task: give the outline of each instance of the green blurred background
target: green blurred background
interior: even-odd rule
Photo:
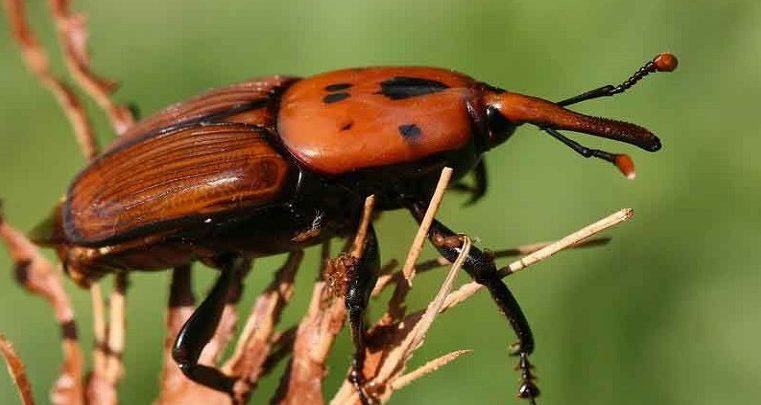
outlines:
[[[565,253],[509,280],[533,327],[538,345],[534,358],[545,404],[750,403],[761,399],[761,277],[760,220],[761,139],[755,119],[761,94],[761,2],[755,1],[445,1],[146,1],[86,0],[73,5],[89,15],[94,70],[123,83],[115,97],[122,102],[135,102],[145,114],[209,88],[256,76],[279,73],[306,75],[342,67],[389,64],[433,65],[455,69],[504,88],[557,100],[598,86],[621,81],[644,61],[665,49],[677,54],[681,63],[676,73],[655,75],[626,95],[582,104],[580,111],[639,122],[661,135],[665,148],[656,154],[582,138],[587,144],[630,152],[639,168],[637,181],[626,181],[609,164],[584,160],[534,128],[521,128],[507,145],[488,154],[491,190],[478,206],[462,210],[463,196],[449,195],[439,215],[452,227],[480,239],[483,246],[503,247],[556,238],[620,208],[634,207],[636,219],[608,233],[615,239],[608,247]],[[8,221],[27,230],[45,214],[83,163],[66,121],[51,97],[25,71],[3,20],[0,24],[0,188]],[[440,318],[414,364],[454,349],[471,347],[476,352],[394,395],[394,403],[512,403],[518,376],[505,348],[514,338],[484,294]],[[124,403],[146,403],[156,397],[168,273],[134,274],[129,299],[126,376],[120,392]],[[0,328],[14,343],[27,364],[37,399],[44,403],[59,365],[58,329],[46,304],[17,288],[9,272],[0,279]],[[385,258],[402,257],[415,225],[402,211],[385,215],[377,225]],[[310,251],[283,325],[296,323],[305,307],[317,264],[316,251]],[[327,386],[331,393],[340,383],[352,349],[344,333],[333,352]],[[248,281],[246,308],[283,257],[260,260]],[[88,294],[67,283],[77,309],[84,344],[92,340]],[[418,280],[410,306],[420,307],[432,297],[444,273],[428,273]],[[46,45],[55,45],[44,1],[30,1],[29,12]],[[0,374],[0,403],[18,401],[7,376]],[[102,143],[114,137],[102,117],[90,104]],[[253,401],[266,401],[278,380],[270,376]],[[211,272],[198,271],[197,291],[204,292],[211,280]],[[0,270],[12,268],[6,253],[0,254]],[[52,47],[58,73],[64,71]]]

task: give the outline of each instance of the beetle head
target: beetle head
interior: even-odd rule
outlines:
[[[543,130],[568,130],[623,142],[637,146],[647,151],[654,152],[661,148],[661,142],[653,133],[646,129],[637,125],[621,121],[584,115],[570,110],[550,101],[535,97],[505,91],[489,93],[486,97],[487,111],[497,111],[506,122],[516,127],[525,123],[533,124]],[[630,178],[634,178],[634,167],[629,156],[621,154],[609,154],[599,151],[611,156],[608,160],[615,164],[623,174]],[[508,137],[500,136],[500,132],[490,131],[490,138],[488,142],[488,148],[494,147],[505,141]],[[491,117],[490,122],[498,121]],[[590,150],[575,144],[586,150]]]
[[[618,86],[608,85],[557,103],[539,98],[506,91],[486,85],[483,88],[482,98],[486,107],[489,129],[486,145],[487,149],[494,147],[505,141],[516,127],[525,123],[533,124],[567,145],[585,157],[597,157],[615,164],[626,177],[634,179],[634,166],[630,158],[623,154],[614,154],[599,150],[587,148],[561,134],[558,130],[568,130],[614,140],[631,144],[650,152],[658,151],[661,147],[661,142],[652,132],[640,126],[626,122],[590,116],[571,111],[564,106],[595,98],[617,94],[626,90],[650,73],[674,71],[678,63],[676,57],[669,53],[662,53],[644,65],[626,81]],[[503,130],[494,130],[498,126]]]

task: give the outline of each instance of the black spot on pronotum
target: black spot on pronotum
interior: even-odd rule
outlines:
[[[78,338],[77,328],[76,324],[74,320],[70,320],[62,323],[61,326],[61,330],[62,338],[68,340],[77,340]]]
[[[352,84],[346,83],[338,83],[336,84],[332,84],[325,87],[325,90],[331,92],[339,91],[348,89],[348,88],[352,87]]]
[[[28,259],[24,259],[19,261],[15,263],[14,271],[14,275],[16,282],[23,286],[25,286],[28,281],[29,277],[29,269],[32,263],[32,261]]]
[[[352,128],[353,124],[353,121],[349,121],[345,123],[340,127],[341,131],[346,131]]]
[[[414,139],[420,136],[422,132],[418,126],[414,124],[408,124],[406,125],[402,125],[398,127],[399,132],[404,138],[409,139]]]
[[[340,93],[332,93],[327,95],[323,98],[323,102],[327,104],[328,104],[340,101],[345,99],[349,97],[349,93],[342,92]]]
[[[439,92],[449,88],[446,84],[434,80],[412,77],[406,77],[398,76],[380,83],[381,90],[375,94],[380,94],[394,100],[404,99]]]

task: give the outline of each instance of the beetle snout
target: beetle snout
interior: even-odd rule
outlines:
[[[489,94],[486,101],[489,106],[495,108],[508,120],[516,125],[528,123],[544,128],[567,130],[601,137],[631,144],[647,151],[654,152],[660,149],[662,145],[658,137],[648,130],[640,126],[631,123],[581,114],[565,108],[555,103],[540,98],[509,92]]]

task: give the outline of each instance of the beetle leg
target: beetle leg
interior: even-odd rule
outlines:
[[[199,364],[198,360],[204,348],[212,338],[219,324],[223,310],[228,298],[229,294],[237,288],[238,273],[247,261],[237,256],[231,256],[220,260],[221,273],[209,294],[185,323],[178,334],[172,349],[172,356],[181,370],[190,380],[213,389],[231,394],[236,379],[224,374],[215,367]]]
[[[521,398],[528,399],[533,403],[539,393],[528,357],[534,351],[534,339],[529,325],[517,301],[504,282],[500,278],[492,257],[475,247],[471,247],[470,251],[464,263],[463,267],[473,280],[486,287],[489,291],[494,301],[505,316],[518,338],[518,342],[511,346],[511,354],[519,356],[518,368],[521,372],[521,385],[517,395]],[[429,239],[438,252],[449,261],[454,262],[460,253],[461,241],[458,235],[435,219],[431,225],[429,232]],[[426,202],[415,202],[408,208],[419,223],[422,220],[427,208]]]
[[[369,404],[370,402],[363,388],[364,380],[363,370],[364,366],[366,347],[364,339],[366,331],[365,320],[365,314],[371,293],[377,279],[377,271],[380,267],[379,247],[373,226],[369,224],[361,255],[347,267],[346,276],[348,282],[345,291],[345,304],[347,311],[355,353],[348,376],[349,380],[356,388],[363,405]]]
[[[456,183],[452,186],[452,190],[470,193],[470,198],[464,205],[468,206],[473,204],[480,200],[485,195],[487,188],[487,174],[484,159],[482,158],[478,163],[473,170],[474,179],[474,184],[470,185],[460,182]]]

